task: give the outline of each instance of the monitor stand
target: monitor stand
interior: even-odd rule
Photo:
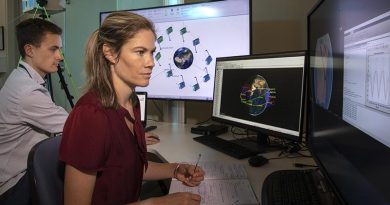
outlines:
[[[271,145],[270,142],[269,135],[259,132],[258,132],[256,137],[250,137],[232,140],[232,142],[236,143],[248,148],[248,149],[253,151],[257,153],[263,153],[275,151],[284,149],[285,148],[281,145]]]
[[[179,123],[186,123],[185,106],[185,101],[167,101],[164,105],[164,111],[163,120],[164,122]]]

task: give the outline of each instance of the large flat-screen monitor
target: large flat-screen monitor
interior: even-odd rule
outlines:
[[[225,1],[213,1],[200,3],[188,4],[142,9],[128,11],[137,13],[146,17],[152,21],[155,25],[157,36],[156,43],[155,64],[149,86],[143,88],[141,87],[136,88],[137,91],[143,91],[148,93],[148,98],[157,99],[194,100],[212,101],[213,97],[213,91],[215,67],[215,58],[220,57],[243,55],[248,55],[251,51],[251,0],[227,0]],[[101,21],[112,12],[101,12],[100,17]]]
[[[303,128],[303,112],[305,78],[305,69],[306,61],[305,52],[291,52],[287,53],[268,54],[245,56],[217,58],[216,68],[212,117],[214,120],[259,132],[261,137],[271,135],[277,137],[281,137],[297,141],[301,140]]]
[[[390,74],[390,0],[325,0],[318,4],[308,17],[308,44],[310,55],[310,81],[308,127],[307,133],[310,149],[322,172],[337,194],[346,204],[362,205],[371,204],[390,204]]]

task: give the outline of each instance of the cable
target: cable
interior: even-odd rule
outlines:
[[[299,168],[306,167],[319,167],[316,165],[305,164],[299,163],[294,163],[292,164],[296,167],[301,167]]]
[[[195,125],[201,125],[205,123],[206,123],[211,120],[211,116],[204,121],[196,123]]]
[[[80,96],[80,92],[78,92],[79,90],[76,86],[71,73],[66,60],[63,53],[62,49],[60,49],[64,64],[64,67],[67,75],[70,80],[70,83],[73,89],[73,93],[76,93],[78,99]]]

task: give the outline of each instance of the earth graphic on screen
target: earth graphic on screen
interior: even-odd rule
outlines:
[[[175,53],[174,54],[173,59],[176,66],[177,67],[180,69],[186,69],[190,67],[192,65],[194,58],[193,54],[191,50],[185,47],[180,47],[182,48],[177,49]]]
[[[266,80],[263,76],[259,75],[257,75],[253,77],[243,86],[242,85],[240,96],[241,103],[245,104],[249,109],[249,114],[252,116],[257,116],[263,113],[269,105],[271,105],[274,98],[275,89],[271,88],[270,89]]]

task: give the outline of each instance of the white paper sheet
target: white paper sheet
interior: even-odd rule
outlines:
[[[201,205],[230,205],[234,204],[239,205],[252,205],[259,204],[249,182],[245,168],[242,164],[215,162],[200,162],[199,166],[206,172],[205,179],[198,187],[189,187],[176,180],[172,180],[169,193],[184,192],[189,192],[199,194],[202,198]]]
[[[175,180],[172,181],[170,189],[170,193],[181,192],[188,192],[195,193],[201,195],[202,199],[201,204],[204,205],[225,205],[229,204],[246,205],[253,205],[258,204],[257,200],[255,196],[248,180],[246,179],[224,179],[220,180],[206,180],[202,182],[200,186],[196,187],[189,187],[182,184],[182,182]]]

